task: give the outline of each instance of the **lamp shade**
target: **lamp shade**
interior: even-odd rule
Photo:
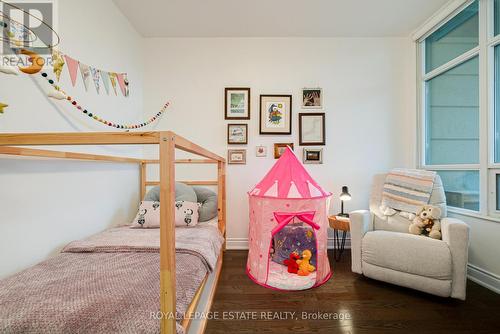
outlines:
[[[343,186],[342,189],[342,191],[339,198],[341,199],[339,200],[346,201],[351,200],[351,196],[348,191],[348,187],[347,186]]]

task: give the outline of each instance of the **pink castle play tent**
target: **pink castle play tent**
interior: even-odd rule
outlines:
[[[266,287],[282,290],[302,290],[318,286],[326,282],[330,278],[331,274],[327,253],[328,211],[331,193],[325,192],[312,178],[290,148],[287,148],[280,158],[264,178],[249,193],[249,251],[247,265],[247,274],[255,282]],[[289,273],[284,260],[293,252],[302,254],[305,246],[314,253],[311,261],[316,269],[307,276],[300,276],[294,273]]]

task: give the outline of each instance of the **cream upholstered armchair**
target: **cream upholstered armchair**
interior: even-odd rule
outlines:
[[[422,236],[413,235],[408,232],[408,228],[411,221],[397,214],[389,217],[383,215],[379,210],[386,174],[375,175],[370,202],[370,211],[362,210],[350,213],[351,229],[351,243],[352,271],[371,278],[445,297],[450,297],[465,300],[466,294],[466,279],[468,256],[469,227],[462,221],[452,218],[441,218],[442,240],[438,240]],[[445,195],[440,177],[437,175],[430,199],[430,204],[440,206],[444,217],[446,217]]]

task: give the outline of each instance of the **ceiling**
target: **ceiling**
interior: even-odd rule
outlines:
[[[245,0],[113,0],[139,33],[145,37],[391,37],[395,36],[404,37],[408,36],[449,0]]]

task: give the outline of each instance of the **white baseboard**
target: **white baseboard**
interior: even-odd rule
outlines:
[[[248,250],[248,238],[227,238],[226,241],[226,249],[231,250]]]
[[[472,281],[497,293],[500,294],[500,276],[499,276],[488,271],[471,264],[468,264],[468,271],[467,269],[468,278]]]
[[[226,245],[226,249],[231,250],[248,250],[248,238],[227,238]],[[328,238],[328,249],[333,249],[333,238]],[[345,249],[350,249],[350,238],[348,237],[345,242]]]

